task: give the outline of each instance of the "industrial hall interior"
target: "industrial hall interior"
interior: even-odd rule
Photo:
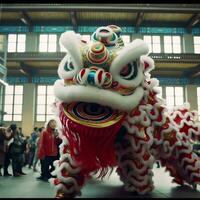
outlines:
[[[99,4],[75,3],[34,3],[12,4],[0,3],[0,198],[118,198],[200,198],[200,4],[147,4],[143,3],[131,4],[121,4],[103,3]]]

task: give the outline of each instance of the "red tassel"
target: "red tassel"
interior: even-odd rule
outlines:
[[[116,157],[114,147],[116,135],[120,128],[122,123],[123,119],[117,123],[111,126],[104,128],[97,128],[84,126],[71,121],[65,117],[65,122],[62,124],[67,124],[64,127],[65,132],[64,133],[68,140],[69,144],[70,151],[72,158],[81,163],[83,170],[86,175],[92,172],[101,170],[99,177],[104,177],[112,167],[116,166]],[[62,114],[61,121],[64,119]]]

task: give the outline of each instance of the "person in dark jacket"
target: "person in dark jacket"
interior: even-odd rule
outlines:
[[[14,135],[13,138],[14,138],[13,142],[10,146],[11,157],[12,159],[12,164],[13,176],[18,177],[16,176],[25,175],[25,174],[26,173],[22,172],[23,156],[23,147],[24,141],[22,137],[17,130],[17,125],[15,124],[11,124],[11,126],[10,126],[12,130]]]
[[[1,169],[5,164],[5,158],[7,150],[7,147],[6,142],[12,138],[13,136],[13,134],[10,128],[11,127],[0,127],[0,176],[2,176]],[[5,172],[4,170],[4,174],[5,176]],[[7,173],[6,176],[8,173],[7,171]]]

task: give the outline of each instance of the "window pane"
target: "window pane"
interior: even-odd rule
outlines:
[[[8,104],[13,104],[13,95],[6,95],[5,98],[5,103]]]
[[[54,92],[53,88],[54,89],[53,85],[39,85],[38,88],[37,93],[38,91],[37,98],[37,102],[36,119],[38,121],[46,121],[46,116],[50,114],[53,114],[51,110],[52,110],[51,104],[54,102],[55,99]]]
[[[21,121],[22,119],[21,115],[14,115],[13,120],[16,121]]]
[[[56,117],[53,115],[47,115],[46,117],[46,121],[51,120],[49,119],[54,119]]]
[[[50,96],[51,95],[47,96],[47,105],[54,103],[55,99],[55,96],[52,95]]]
[[[143,39],[145,42],[150,43],[151,43],[151,36],[144,36]]]
[[[148,44],[149,49],[149,53],[153,52],[152,51],[152,45]]]
[[[174,97],[172,97],[168,96],[167,98],[166,96],[166,102],[167,106],[173,105],[174,107]]]
[[[8,114],[12,114],[12,111],[13,105],[5,105],[4,107],[4,111]]]
[[[57,39],[57,35],[55,34],[50,34],[49,37],[49,43],[52,43],[50,42],[56,43]]]
[[[39,121],[45,121],[45,115],[37,115],[37,116],[36,120]]]
[[[49,43],[48,50],[48,52],[56,52],[56,43]]]
[[[17,38],[16,34],[9,34],[8,37],[8,43],[16,43],[16,38]]]
[[[180,36],[173,36],[172,40],[173,38],[173,44],[180,44]]]
[[[14,108],[14,114],[22,114],[22,105],[15,105]]]
[[[175,87],[175,95],[178,96],[183,96],[183,88],[181,87]]]
[[[23,94],[23,86],[17,85],[15,87],[15,94]]]
[[[22,104],[23,101],[22,100],[23,96],[21,95],[15,95],[14,98],[14,103],[17,104]]]
[[[52,108],[49,104],[47,107],[47,114],[53,114],[52,109]]]
[[[164,43],[172,44],[170,43],[172,43],[171,36],[164,36]]]
[[[194,45],[194,53],[198,53],[199,55],[200,51],[200,45]]]
[[[17,121],[21,121],[22,117],[21,115],[22,113],[23,94],[23,85],[8,85],[10,86],[6,86],[6,93],[4,101],[5,102],[4,109],[4,110],[7,114],[5,121],[6,120],[10,120],[10,118],[12,118],[11,120]],[[14,101],[13,99],[14,96]],[[15,115],[17,116],[14,116]]]
[[[45,105],[37,105],[37,115],[40,114],[45,114]]]
[[[194,44],[200,44],[200,36],[194,36]]]
[[[183,97],[176,97],[175,100],[175,105],[183,105]]]
[[[38,95],[37,98],[37,104],[45,104],[46,102],[46,96],[44,95]]]
[[[40,43],[39,46],[39,52],[47,52],[47,43]]]
[[[161,44],[153,44],[153,52],[156,53],[160,53],[161,52],[160,45]]]
[[[38,86],[38,94],[46,94],[46,86]]]
[[[200,86],[199,88],[198,86],[197,91],[198,96],[200,96]]]
[[[8,43],[8,52],[16,52],[16,43]]]
[[[164,52],[167,53],[172,53],[172,45],[171,44],[167,44],[165,45],[164,46]]]
[[[47,94],[52,95],[54,95],[54,87],[52,86],[47,86]]]
[[[7,86],[6,87],[5,94],[13,94],[14,87],[11,85]]]
[[[153,43],[159,43],[160,45],[160,36],[155,36],[151,37],[153,38]]]
[[[173,53],[181,53],[181,50],[180,45],[173,45]]]
[[[26,37],[26,35],[24,34],[18,34],[18,43],[25,43]]]
[[[4,119],[3,117],[4,121],[12,121],[12,115],[4,115]]]
[[[174,88],[172,87],[166,87],[166,95],[169,96],[173,96],[174,94]]]
[[[48,35],[47,34],[44,34],[40,35],[40,43],[47,43]]]
[[[17,52],[25,52],[25,43],[18,43],[17,50]]]

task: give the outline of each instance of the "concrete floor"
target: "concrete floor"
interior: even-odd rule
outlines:
[[[200,198],[200,186],[198,186],[198,191],[195,191],[188,186],[179,186],[175,183],[171,183],[172,178],[169,175],[169,173],[164,171],[164,168],[156,168],[156,165],[153,170],[154,174],[153,181],[154,179],[155,189],[148,195],[139,196],[133,193],[128,193],[123,190],[123,186],[119,179],[117,175],[113,172],[109,179],[105,179],[104,181],[94,180],[94,179],[89,182],[85,186],[82,191],[82,196],[78,198],[100,198],[121,197],[128,198],[132,197],[141,198]],[[34,172],[26,167],[22,170],[28,174],[20,177],[0,177],[0,198],[54,198],[54,189],[50,186],[48,182],[42,182],[35,179],[39,176],[39,172]]]

